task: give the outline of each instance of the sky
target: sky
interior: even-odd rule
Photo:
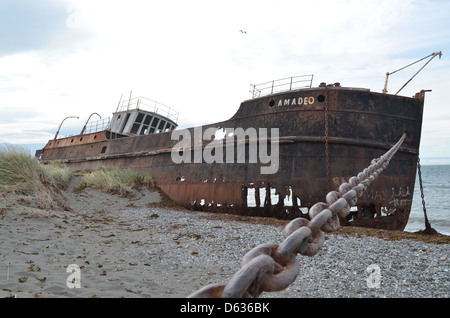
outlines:
[[[225,1],[181,0],[0,0],[0,145],[4,143],[40,147],[53,138],[62,120],[68,116],[78,116],[65,121],[59,135],[78,134],[92,112],[97,112],[103,117],[110,117],[120,100],[133,96],[143,96],[174,108],[179,112],[179,127],[183,128],[223,121],[233,116],[241,102],[251,98],[250,85],[297,75],[314,74],[314,84],[340,82],[342,86],[368,88],[376,92],[382,91],[386,74],[437,51],[443,51],[442,59],[436,58],[399,94],[411,97],[422,89],[432,89],[426,96],[420,155],[423,164],[450,164],[450,81],[450,0],[285,0],[271,1],[231,0]],[[388,90],[393,94],[421,67],[423,63],[390,76]]]

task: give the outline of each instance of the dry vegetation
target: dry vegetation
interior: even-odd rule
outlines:
[[[106,193],[117,194],[125,197],[133,195],[133,189],[138,189],[142,187],[146,187],[152,190],[156,190],[157,186],[152,177],[146,173],[141,173],[128,169],[101,168],[92,172],[83,172],[83,181],[76,191],[81,191],[85,188],[92,188],[100,190]]]
[[[86,188],[92,188],[100,190],[106,193],[116,194],[127,197],[134,194],[133,189],[138,189],[145,186],[151,190],[158,190],[153,178],[149,174],[141,173],[127,169],[118,169],[102,168],[92,172],[87,171],[79,172],[74,172],[61,163],[55,163],[43,165],[34,157],[32,157],[27,149],[15,146],[7,146],[0,148],[0,193],[9,193],[33,197],[37,206],[43,209],[57,209],[70,210],[65,199],[59,190],[67,188],[71,178],[75,175],[81,176],[83,180],[80,186],[75,191],[82,191]]]
[[[0,148],[0,193],[11,193],[33,197],[37,206],[43,209],[61,209],[65,210],[70,209],[65,202],[65,198],[61,195],[57,185],[59,181],[58,177],[52,177],[51,167],[45,170],[35,157],[30,156],[29,151],[23,148],[11,146]]]

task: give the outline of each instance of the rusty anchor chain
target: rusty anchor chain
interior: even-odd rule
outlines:
[[[325,110],[324,114],[325,130],[325,150],[326,164],[326,168],[327,186],[331,188],[330,173],[329,152],[329,129],[328,116],[329,118],[328,100],[329,96],[328,91],[328,87],[325,87],[326,96],[325,99]]]
[[[428,219],[426,207],[425,202],[425,198],[424,194],[422,178],[421,169],[420,158],[418,158],[417,165],[419,180],[419,184],[421,195],[423,211],[424,215],[425,227],[424,233],[433,234],[437,233],[437,231],[431,227],[431,225]]]
[[[399,141],[383,155],[377,159],[373,159],[370,165],[356,176],[352,177],[340,186],[338,190],[329,192],[326,197],[326,203],[320,202],[311,207],[309,214],[310,220],[303,218],[298,218],[291,221],[283,230],[284,241],[280,244],[272,244],[268,243],[257,246],[245,254],[241,262],[241,267],[226,284],[212,284],[204,287],[188,296],[192,298],[242,298],[257,297],[263,292],[273,292],[283,290],[296,280],[300,270],[297,254],[301,254],[305,256],[315,256],[323,246],[325,239],[324,233],[330,233],[336,231],[340,225],[339,219],[347,216],[350,212],[350,208],[356,205],[357,201],[368,187],[387,167],[407,135],[403,134]]]

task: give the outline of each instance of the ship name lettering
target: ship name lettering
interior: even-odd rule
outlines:
[[[278,105],[279,106],[291,106],[295,105],[296,106],[305,106],[314,104],[315,100],[316,99],[312,96],[308,97],[301,97],[290,99],[279,100]]]

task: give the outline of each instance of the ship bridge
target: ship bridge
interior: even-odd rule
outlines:
[[[179,114],[170,107],[155,101],[142,97],[137,97],[124,101],[120,102],[110,122],[110,132],[132,136],[137,135],[144,135],[172,131],[178,126],[177,123]]]

